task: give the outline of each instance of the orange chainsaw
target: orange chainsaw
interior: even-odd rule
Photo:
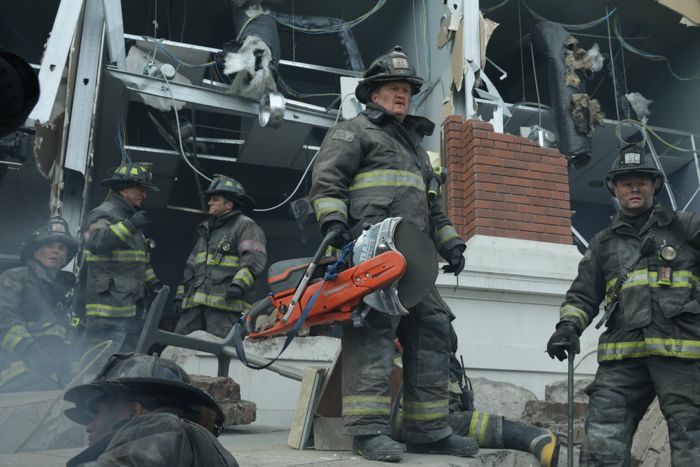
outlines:
[[[241,337],[256,339],[286,334],[287,338],[280,355],[299,332],[315,326],[339,323],[361,327],[368,312],[382,312],[394,315],[406,315],[411,307],[417,304],[433,285],[437,274],[437,256],[432,241],[415,226],[398,217],[386,219],[365,229],[358,238],[343,248],[338,258],[323,255],[335,235],[331,231],[323,240],[314,257],[281,261],[270,266],[268,274],[269,296],[255,303],[238,324]],[[235,345],[240,360],[246,364],[241,340]]]

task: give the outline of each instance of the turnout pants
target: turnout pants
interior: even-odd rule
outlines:
[[[586,434],[581,453],[581,466],[629,466],[631,461],[630,454],[633,436],[638,424],[654,397],[658,396],[661,410],[668,424],[673,467],[697,466],[700,461],[700,361],[663,357],[647,357],[600,364],[594,382],[585,390],[590,397],[586,425]]]
[[[118,353],[133,352],[135,348],[144,323],[144,319],[137,317],[125,318],[112,318],[88,316],[86,322],[85,334],[88,348],[110,339],[112,343],[109,353]]]
[[[408,316],[392,316],[373,310],[367,314],[368,327],[346,328],[342,340],[342,364],[343,414],[346,431],[355,436],[386,434],[391,435],[390,422],[392,360],[394,356],[394,338],[398,337],[403,347],[404,419],[407,442],[426,443],[445,438],[453,432],[448,425],[448,374],[450,349],[449,342],[450,314],[449,310],[434,286],[417,306],[412,308]]]

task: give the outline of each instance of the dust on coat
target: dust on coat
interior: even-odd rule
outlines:
[[[128,219],[137,211],[120,194],[112,192],[103,203],[88,214],[83,231],[86,238],[85,245],[85,263],[87,267],[87,280],[85,288],[85,315],[90,316],[108,318],[130,318],[137,316],[137,310],[142,310],[146,291],[160,284],[150,264],[150,257],[145,237],[142,230],[134,227]]]
[[[136,466],[188,467],[193,466],[222,467],[237,467],[238,463],[211,433],[199,425],[177,415],[175,410],[161,409],[139,416],[135,416],[107,436],[68,461],[67,467],[90,467],[123,465]]]
[[[447,259],[446,253],[455,246],[464,244],[443,210],[441,196],[429,201],[426,188],[432,175],[432,169],[427,153],[420,143],[423,137],[432,133],[435,124],[425,118],[410,115],[406,116],[402,125],[391,115],[377,105],[370,103],[365,110],[356,117],[338,124],[326,137],[314,167],[310,197],[318,220],[321,225],[331,221],[340,221],[349,226],[354,236],[358,236],[363,226],[379,222],[389,217],[401,217],[431,237],[441,255]]]
[[[70,333],[70,322],[69,318],[70,306],[69,292],[76,282],[73,274],[63,271],[52,274],[37,261],[29,259],[25,265],[5,271],[0,276],[0,387],[29,371],[22,358],[33,358],[26,351],[32,344],[39,343],[51,354],[51,348],[65,348],[65,343]],[[54,378],[50,374],[43,377]]]
[[[674,212],[657,203],[647,222],[637,232],[617,215],[608,227],[593,238],[579,265],[578,275],[570,287],[560,311],[561,320],[573,322],[581,332],[590,325],[598,314],[601,302],[608,302],[618,276],[630,257],[641,250],[644,236],[650,235],[656,246],[641,258],[629,273],[621,289],[619,306],[606,325],[606,331],[601,335],[598,346],[598,362],[606,362],[651,356],[661,356],[700,360],[700,287],[698,283],[700,272],[700,251],[688,243],[689,238],[700,231],[700,217],[694,213]],[[666,244],[676,251],[675,259],[665,260],[660,256],[660,248]],[[666,282],[659,272],[665,267],[669,268],[670,276]]]
[[[263,271],[267,263],[266,241],[264,232],[254,221],[236,209],[220,218],[213,217],[204,221],[197,227],[198,239],[194,248],[188,257],[183,284],[178,288],[176,299],[182,300],[182,311],[201,306],[221,311],[243,312],[248,309],[255,296],[255,280]],[[243,299],[231,299],[226,297],[227,290],[232,283],[238,286],[245,292]]]

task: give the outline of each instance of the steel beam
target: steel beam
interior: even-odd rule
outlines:
[[[78,62],[68,136],[66,153],[65,168],[73,170],[85,175],[90,144],[90,139],[96,104],[99,72],[103,48],[104,28],[104,11],[101,1],[89,1],[86,6],[83,24]]]
[[[49,121],[66,65],[67,58],[81,13],[84,0],[61,0],[58,9],[51,32],[48,38],[38,77],[41,87],[40,97],[29,118],[35,120],[39,123],[45,123]]]
[[[167,83],[163,80],[143,75],[122,71],[110,66],[106,68],[113,77],[123,82],[128,90],[138,94],[144,94],[188,103],[191,107],[206,111],[250,117],[256,117],[259,113],[259,106],[257,102],[237,96],[195,86],[170,81]],[[284,120],[311,125],[323,128],[329,128],[333,126],[336,120],[337,111],[333,110],[326,112],[325,108],[287,99]]]
[[[107,27],[107,38],[110,58],[119,70],[126,70],[125,55],[124,33],[123,24],[123,18],[121,6],[121,0],[103,0],[103,5],[105,20]],[[99,2],[97,0],[92,1]]]

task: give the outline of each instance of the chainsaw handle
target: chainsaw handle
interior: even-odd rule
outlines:
[[[312,264],[317,265],[321,257],[323,257],[327,249],[331,243],[339,234],[336,230],[329,230],[326,234],[322,240],[320,245],[313,258],[311,262]]]
[[[330,244],[338,234],[337,232],[330,230],[324,237],[312,260],[308,266],[302,279],[297,288],[286,312],[282,319],[285,324],[297,304],[308,284],[321,258]]]

